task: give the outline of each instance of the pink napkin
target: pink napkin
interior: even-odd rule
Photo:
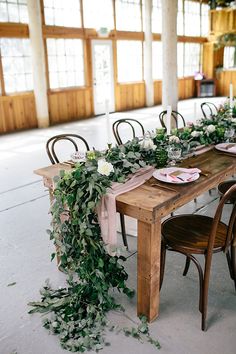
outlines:
[[[236,144],[228,144],[225,146],[225,150],[231,153],[236,153]]]
[[[201,170],[197,168],[174,168],[163,169],[163,173],[160,169],[160,175],[166,177],[166,182],[179,183],[188,182],[194,179],[195,177]]]
[[[116,245],[117,241],[116,218],[116,196],[129,191],[141,185],[146,181],[151,178],[154,171],[154,167],[148,166],[138,170],[135,174],[131,175],[129,179],[124,183],[113,183],[111,188],[107,190],[107,194],[103,196],[97,208],[98,218],[100,224],[102,237],[105,243],[105,244]]]

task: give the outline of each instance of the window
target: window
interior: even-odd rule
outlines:
[[[118,77],[118,82],[129,82],[140,81],[143,79],[142,70],[142,41],[132,41],[118,40],[117,43],[117,55]]]
[[[30,43],[29,39],[18,39],[2,38],[0,41],[0,45],[2,60],[3,72],[5,88],[6,93],[20,92],[24,91],[28,91],[33,89],[32,67],[31,58],[30,47]]]
[[[200,71],[200,51],[201,47],[200,44],[194,43],[185,43],[184,64],[184,76],[194,76],[195,73]]]
[[[153,6],[152,11],[152,32],[157,33],[161,33],[162,31],[162,13],[161,4],[161,0],[153,0],[152,3]]]
[[[188,36],[200,36],[200,3],[198,2],[191,1],[185,0],[184,5],[184,21],[185,25],[184,34]]]
[[[201,45],[197,43],[178,43],[177,47],[178,63],[178,77],[181,77],[194,76],[195,73],[200,71],[200,57]]]
[[[141,31],[142,29],[141,13],[141,9],[140,0],[116,0],[115,5],[116,3],[116,28],[117,30],[130,31]]]
[[[236,47],[232,46],[226,46],[224,49],[224,59],[223,66],[225,69],[234,68],[236,67]]]
[[[81,27],[81,17],[80,0],[44,0],[44,6],[45,24],[48,25],[56,26],[73,27],[77,27],[75,28]]]
[[[87,28],[93,28],[98,29],[102,27],[105,27],[109,29],[114,29],[113,7],[113,5],[112,0],[100,0],[98,1],[90,0],[83,1],[84,26]]]
[[[177,74],[178,78],[180,78],[184,76],[184,44],[182,43],[177,43]]]
[[[49,63],[49,74],[50,88],[54,88],[80,86],[84,86],[84,72],[83,49],[82,40],[78,39],[47,39],[48,65]]]
[[[209,31],[209,5],[202,3],[201,6],[201,36],[207,36]]]
[[[178,0],[178,4],[177,21],[177,33],[178,35],[182,35],[184,34],[183,23],[183,0]]]
[[[24,23],[28,23],[28,15],[27,4],[27,0],[0,0],[0,22],[9,22]]]
[[[161,80],[162,78],[162,42],[156,41],[155,40],[152,44],[152,57],[153,75],[153,79],[156,80]]]

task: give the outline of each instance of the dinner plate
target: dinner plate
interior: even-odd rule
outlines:
[[[196,180],[200,177],[200,174],[198,172],[192,173],[192,175],[188,180],[184,180],[180,179],[181,175],[181,174],[186,175],[186,173],[190,173],[193,169],[182,168],[178,167],[168,167],[170,168],[166,168],[155,170],[153,174],[153,177],[160,181],[173,184],[183,184],[190,183]],[[170,174],[172,174],[177,178],[174,180],[172,180]]]
[[[227,154],[227,152],[232,154],[236,154],[236,143],[222,143],[215,145],[215,148],[220,151],[226,152]]]

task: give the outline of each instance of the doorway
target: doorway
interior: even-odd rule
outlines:
[[[114,78],[113,63],[112,40],[92,40],[92,59],[93,85],[94,107],[94,111],[95,115],[103,114],[107,112],[114,112],[115,108],[114,97]]]

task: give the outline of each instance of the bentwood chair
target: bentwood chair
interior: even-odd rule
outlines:
[[[59,154],[60,153],[56,152],[56,145],[57,147],[57,151],[59,150],[58,145],[59,147],[59,142],[69,143],[75,151],[78,151],[80,146],[84,147],[82,148],[88,151],[89,150],[89,146],[87,142],[82,136],[75,134],[70,133],[68,134],[62,134],[56,135],[52,137],[47,141],[46,146],[46,150],[49,158],[52,164],[60,163],[61,159],[60,160],[58,156]],[[69,144],[64,144],[64,148],[67,145]],[[62,148],[60,150],[62,153]]]
[[[143,126],[138,120],[130,118],[124,118],[118,120],[114,122],[112,127],[114,136],[118,145],[124,144],[125,141],[127,141],[127,133],[130,135],[131,132],[131,138],[134,138],[138,136],[142,136],[146,133]],[[121,138],[121,136],[122,132],[125,133],[126,139],[125,137]]]
[[[177,129],[181,127],[185,127],[186,125],[186,123],[184,117],[178,112],[173,110],[172,112],[171,110],[171,118],[173,122],[174,120],[175,126]],[[159,115],[159,119],[162,127],[166,130],[166,128],[165,119],[167,114],[167,110],[163,110]]]
[[[122,145],[126,140],[127,142],[127,129],[131,134],[131,138],[133,138],[138,136],[142,136],[146,133],[143,126],[140,122],[135,119],[129,118],[124,118],[118,120],[114,122],[112,127],[114,136],[118,145]],[[126,235],[125,222],[125,218],[123,214],[120,214],[120,219],[122,236],[124,245],[128,248],[128,244]],[[121,137],[122,132],[124,133],[125,131],[126,139]]]
[[[201,104],[201,108],[204,118],[209,118],[214,115],[217,115],[218,111],[218,109],[214,103],[210,102],[204,102]]]
[[[208,296],[209,281],[213,253],[222,252],[226,254],[230,275],[234,283],[236,290],[236,204],[235,202],[227,224],[222,222],[222,214],[226,203],[234,197],[236,197],[236,184],[234,184],[221,198],[215,213],[215,217],[210,217],[203,215],[192,214],[178,215],[170,218],[163,222],[162,227],[161,269],[160,284],[162,285],[164,274],[166,250],[174,251],[182,254],[186,256],[187,260],[183,275],[187,274],[191,260],[196,266],[198,271],[200,288],[199,306],[199,310],[202,314],[202,322],[201,326],[202,330],[206,330],[206,323]],[[205,263],[204,270],[202,268],[199,261],[194,255],[203,255]]]
[[[232,186],[235,184],[236,184],[236,180],[229,180],[221,182],[218,186],[218,190],[221,196],[225,194],[230,188]],[[234,196],[227,202],[230,204],[234,204],[236,201],[236,196]]]

